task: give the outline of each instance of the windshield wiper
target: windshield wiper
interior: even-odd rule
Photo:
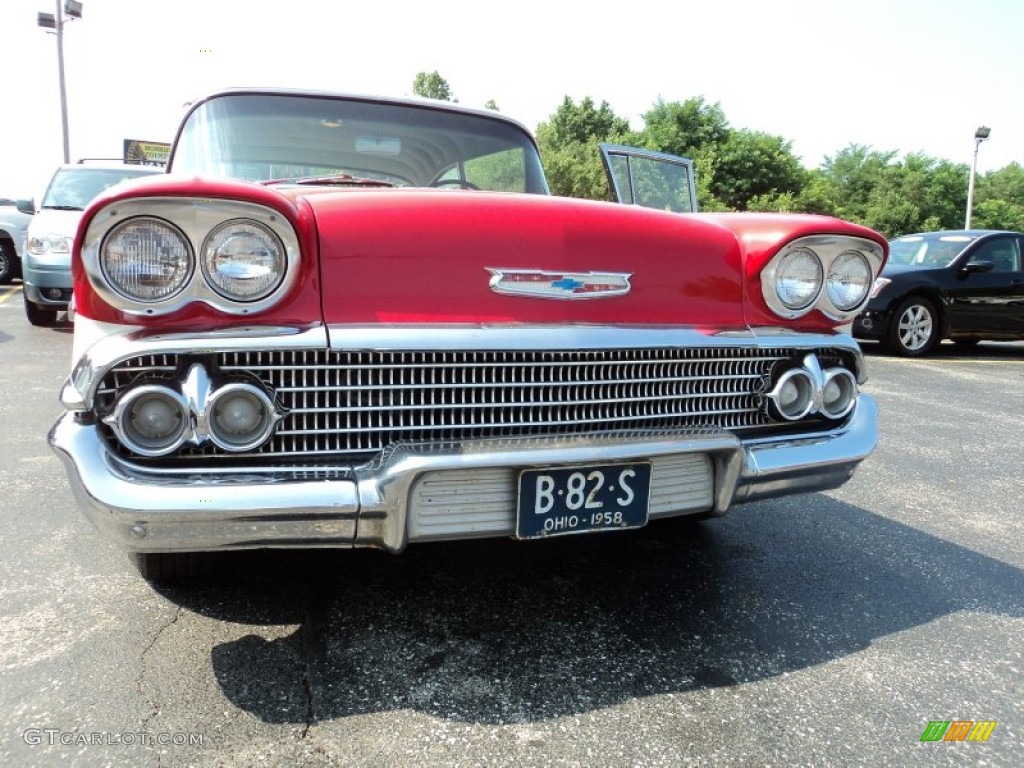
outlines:
[[[347,186],[384,187],[394,187],[392,183],[383,180],[359,177],[348,174],[337,174],[324,176],[312,177],[285,178],[266,180],[259,182],[264,185],[287,184],[310,185]]]
[[[79,206],[65,205],[42,205],[41,208],[46,209],[56,210],[71,211],[82,211],[85,209]]]

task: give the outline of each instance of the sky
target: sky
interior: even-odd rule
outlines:
[[[636,130],[643,126],[642,115],[659,99],[681,101],[695,96],[720,105],[731,126],[782,135],[808,168],[853,143],[903,155],[913,151],[963,164],[972,162],[975,128],[985,124],[993,130],[977,156],[979,174],[1024,161],[1024,3],[1018,0],[637,0],[627,3],[521,0],[515,2],[298,0],[263,2],[228,0],[83,0],[83,18],[66,24],[64,42],[71,157],[120,157],[124,138],[170,142],[188,101],[224,86],[292,87],[408,97],[416,72],[438,70],[462,104],[481,108],[489,99],[532,130],[551,116],[565,97],[605,101]],[[36,26],[37,11],[55,12],[56,0],[0,0],[0,197],[38,197],[63,155],[55,36]]]

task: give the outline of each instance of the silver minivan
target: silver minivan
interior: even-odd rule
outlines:
[[[74,164],[59,166],[50,181],[41,202],[28,227],[26,246],[22,260],[22,274],[26,315],[31,324],[41,326],[54,325],[59,311],[67,309],[72,293],[71,264],[71,246],[83,211],[92,199],[111,186],[130,179],[164,172],[160,167],[117,164]]]

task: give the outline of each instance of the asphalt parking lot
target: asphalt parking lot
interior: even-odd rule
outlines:
[[[1018,766],[1024,745],[1024,484],[1020,472],[1024,419],[1024,344],[983,344],[967,355],[949,347],[923,362],[887,358],[868,346],[869,385],[882,406],[882,442],[851,483],[838,491],[748,505],[696,527],[668,521],[636,531],[537,543],[501,541],[422,545],[396,557],[372,551],[242,553],[223,558],[219,573],[198,584],[156,589],[138,577],[123,555],[97,536],[76,508],[59,463],[45,445],[45,433],[59,412],[56,394],[70,363],[71,328],[43,329],[27,325],[18,288],[0,287],[0,671],[0,764],[15,766],[328,766],[997,765]],[[996,721],[986,742],[920,742],[931,720]]]

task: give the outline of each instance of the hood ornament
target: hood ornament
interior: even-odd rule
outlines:
[[[524,269],[486,268],[492,275],[489,285],[494,293],[538,298],[574,300],[606,298],[628,294],[631,288],[629,280],[633,273],[593,272],[567,272]]]

